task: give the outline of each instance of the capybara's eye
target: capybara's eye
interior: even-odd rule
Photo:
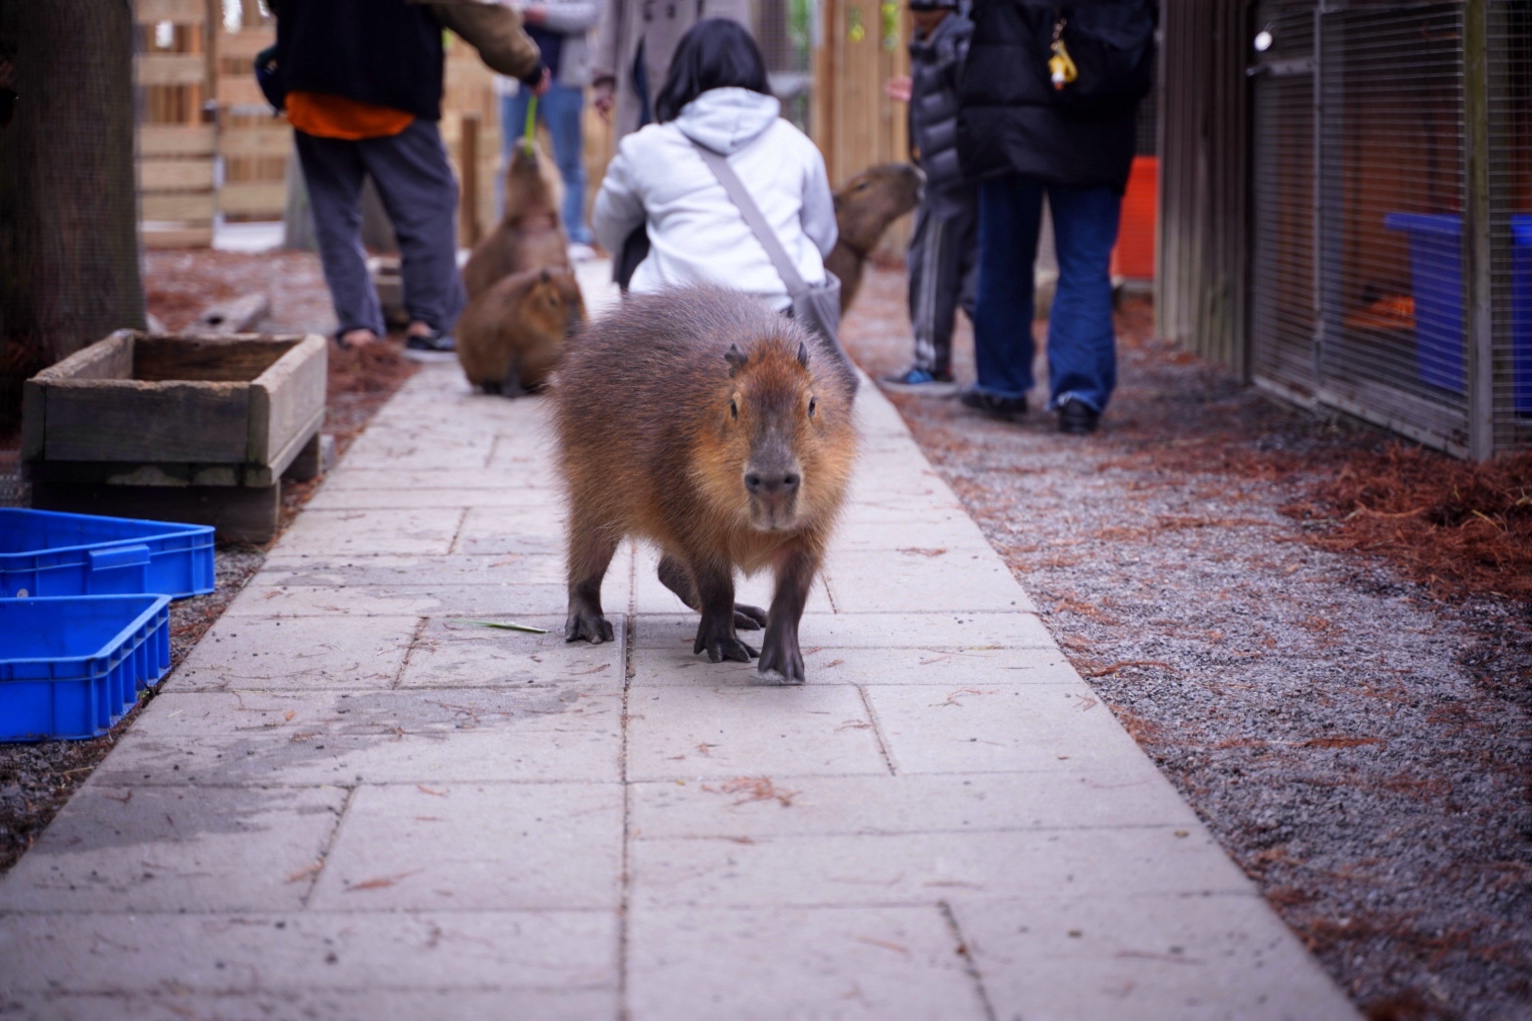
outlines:
[[[807,412],[810,417],[814,416],[817,404],[817,398],[811,397],[808,406]]]
[[[733,399],[730,400],[730,412],[732,418],[737,419],[738,417],[738,409],[737,402]]]

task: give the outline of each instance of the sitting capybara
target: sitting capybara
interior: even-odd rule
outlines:
[[[544,268],[506,276],[468,304],[459,320],[456,332],[458,358],[470,383],[488,392],[514,398],[541,387],[554,369],[568,336],[585,318],[584,302],[573,272],[562,268]]]
[[[825,266],[841,280],[841,312],[845,312],[858,292],[867,256],[877,245],[887,227],[896,219],[914,209],[918,203],[924,176],[918,168],[906,163],[885,163],[868,168],[842,184],[833,194],[839,236],[836,244],[825,260]]]
[[[475,246],[462,272],[464,287],[470,302],[481,295],[499,280],[514,273],[546,267],[569,267],[568,240],[560,218],[562,186],[552,165],[536,146],[519,142],[515,147],[506,175],[504,214],[499,224]]]
[[[571,339],[552,386],[561,467],[569,498],[567,639],[600,643],[614,637],[599,600],[602,580],[622,538],[635,535],[660,547],[659,579],[701,616],[693,651],[745,663],[758,654],[760,675],[802,684],[804,675],[798,624],[851,475],[857,440],[851,414],[856,381],[853,370],[831,345],[746,295],[715,287],[693,287],[631,296]],[[775,574],[775,592],[769,611],[734,603],[734,570],[752,573],[770,565]],[[735,630],[765,625],[760,653],[740,641]]]

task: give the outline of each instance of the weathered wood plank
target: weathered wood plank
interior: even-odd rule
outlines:
[[[293,131],[283,120],[273,119],[272,125],[259,127],[247,126],[227,127],[220,136],[218,143],[220,153],[226,157],[258,156],[284,157],[291,151],[293,143]]]
[[[199,486],[195,487],[80,485],[33,482],[33,505],[41,509],[144,518],[214,526],[218,539],[239,542],[265,543],[275,536],[280,513],[280,484],[260,488],[244,486]]]
[[[132,374],[134,347],[138,334],[130,330],[119,330],[39,372],[32,378],[44,385],[67,379],[97,380],[130,379]]]
[[[164,228],[152,226],[144,226],[141,236],[146,248],[155,249],[184,248],[203,248],[212,246],[213,230],[210,224],[205,226],[195,227]]]
[[[253,73],[248,76],[239,77],[229,76],[219,76],[216,84],[218,105],[228,107],[258,107],[270,111],[270,105],[254,79]]]
[[[136,82],[142,86],[171,85],[193,85],[205,83],[208,77],[207,59],[204,54],[142,54],[134,57]]]
[[[160,156],[212,156],[215,150],[215,132],[211,125],[158,125],[146,124],[139,127],[139,142],[140,156],[144,158]]]
[[[141,196],[141,218],[147,221],[210,221],[214,216],[215,198],[213,191],[204,192],[145,194]]]
[[[285,206],[287,191],[285,181],[254,181],[250,182],[226,182],[220,189],[218,195],[218,207],[225,213],[249,214],[267,213],[276,214],[275,218],[279,218]]]
[[[136,380],[59,380],[47,386],[44,457],[53,460],[240,463],[244,461],[248,438],[249,383],[151,382]]]
[[[190,335],[202,335],[225,336],[250,332],[255,325],[270,314],[271,306],[270,298],[264,293],[257,292],[209,306],[185,332]]]
[[[188,159],[143,159],[140,163],[140,187],[145,191],[164,191],[212,189],[214,182],[214,165],[212,157]]]
[[[135,19],[138,24],[155,24],[162,21],[167,21],[178,24],[196,25],[205,23],[207,11],[205,0],[135,0],[134,7]]]
[[[222,337],[198,336],[140,337],[135,348],[133,375],[138,380],[158,382],[194,381],[199,382],[233,382],[250,383],[259,377],[301,340],[296,334],[271,337],[236,335]]]
[[[251,410],[249,448],[251,462],[269,464],[295,442],[304,439],[319,426],[313,422],[314,410],[324,408],[327,377],[327,341],[321,336],[312,333],[285,354],[252,383],[250,403]]]
[[[275,43],[275,30],[271,28],[245,29],[238,32],[219,32],[217,39],[217,53],[220,60],[227,58],[238,59],[250,64],[258,53]]]

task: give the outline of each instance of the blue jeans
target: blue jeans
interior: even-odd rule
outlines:
[[[1098,412],[1105,410],[1116,382],[1116,359],[1109,260],[1118,232],[1122,197],[1106,186],[1087,187],[1047,185],[1039,179],[1016,175],[983,182],[979,190],[979,275],[974,324],[978,391],[1004,398],[1024,397],[1033,387],[1034,268],[1044,192],[1049,199],[1060,273],[1047,329],[1050,408],[1077,398]]]
[[[592,236],[584,218],[586,178],[583,162],[583,130],[582,126],[583,90],[554,83],[538,102],[537,117],[547,127],[551,136],[555,159],[565,190],[562,218],[567,235],[572,242],[591,244]],[[501,107],[504,155],[508,163],[514,144],[524,132],[527,106],[531,93],[524,85],[515,96],[502,96]],[[503,206],[504,180],[497,183],[497,202]]]

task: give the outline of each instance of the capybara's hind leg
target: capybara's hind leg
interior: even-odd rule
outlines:
[[[618,538],[594,523],[580,520],[577,515],[571,522],[568,557],[569,599],[565,641],[587,640],[593,644],[614,640],[612,625],[605,619],[601,605],[601,587],[605,574],[618,546]]]
[[[757,653],[755,649],[740,641],[735,633],[732,572],[726,566],[691,572],[695,578],[701,618],[694,646],[694,653],[706,652],[711,662],[717,663],[725,659],[748,663]]]
[[[682,563],[666,554],[661,559],[658,569],[659,580],[691,609],[700,611],[701,606],[692,580]],[[768,616],[764,609],[746,604],[734,603],[734,625],[736,629],[757,630],[765,625]]]
[[[776,587],[765,632],[758,668],[759,675],[779,677],[785,684],[802,684],[806,680],[798,634],[800,621],[812,582],[817,570],[817,558],[797,550],[778,562],[776,576]]]

